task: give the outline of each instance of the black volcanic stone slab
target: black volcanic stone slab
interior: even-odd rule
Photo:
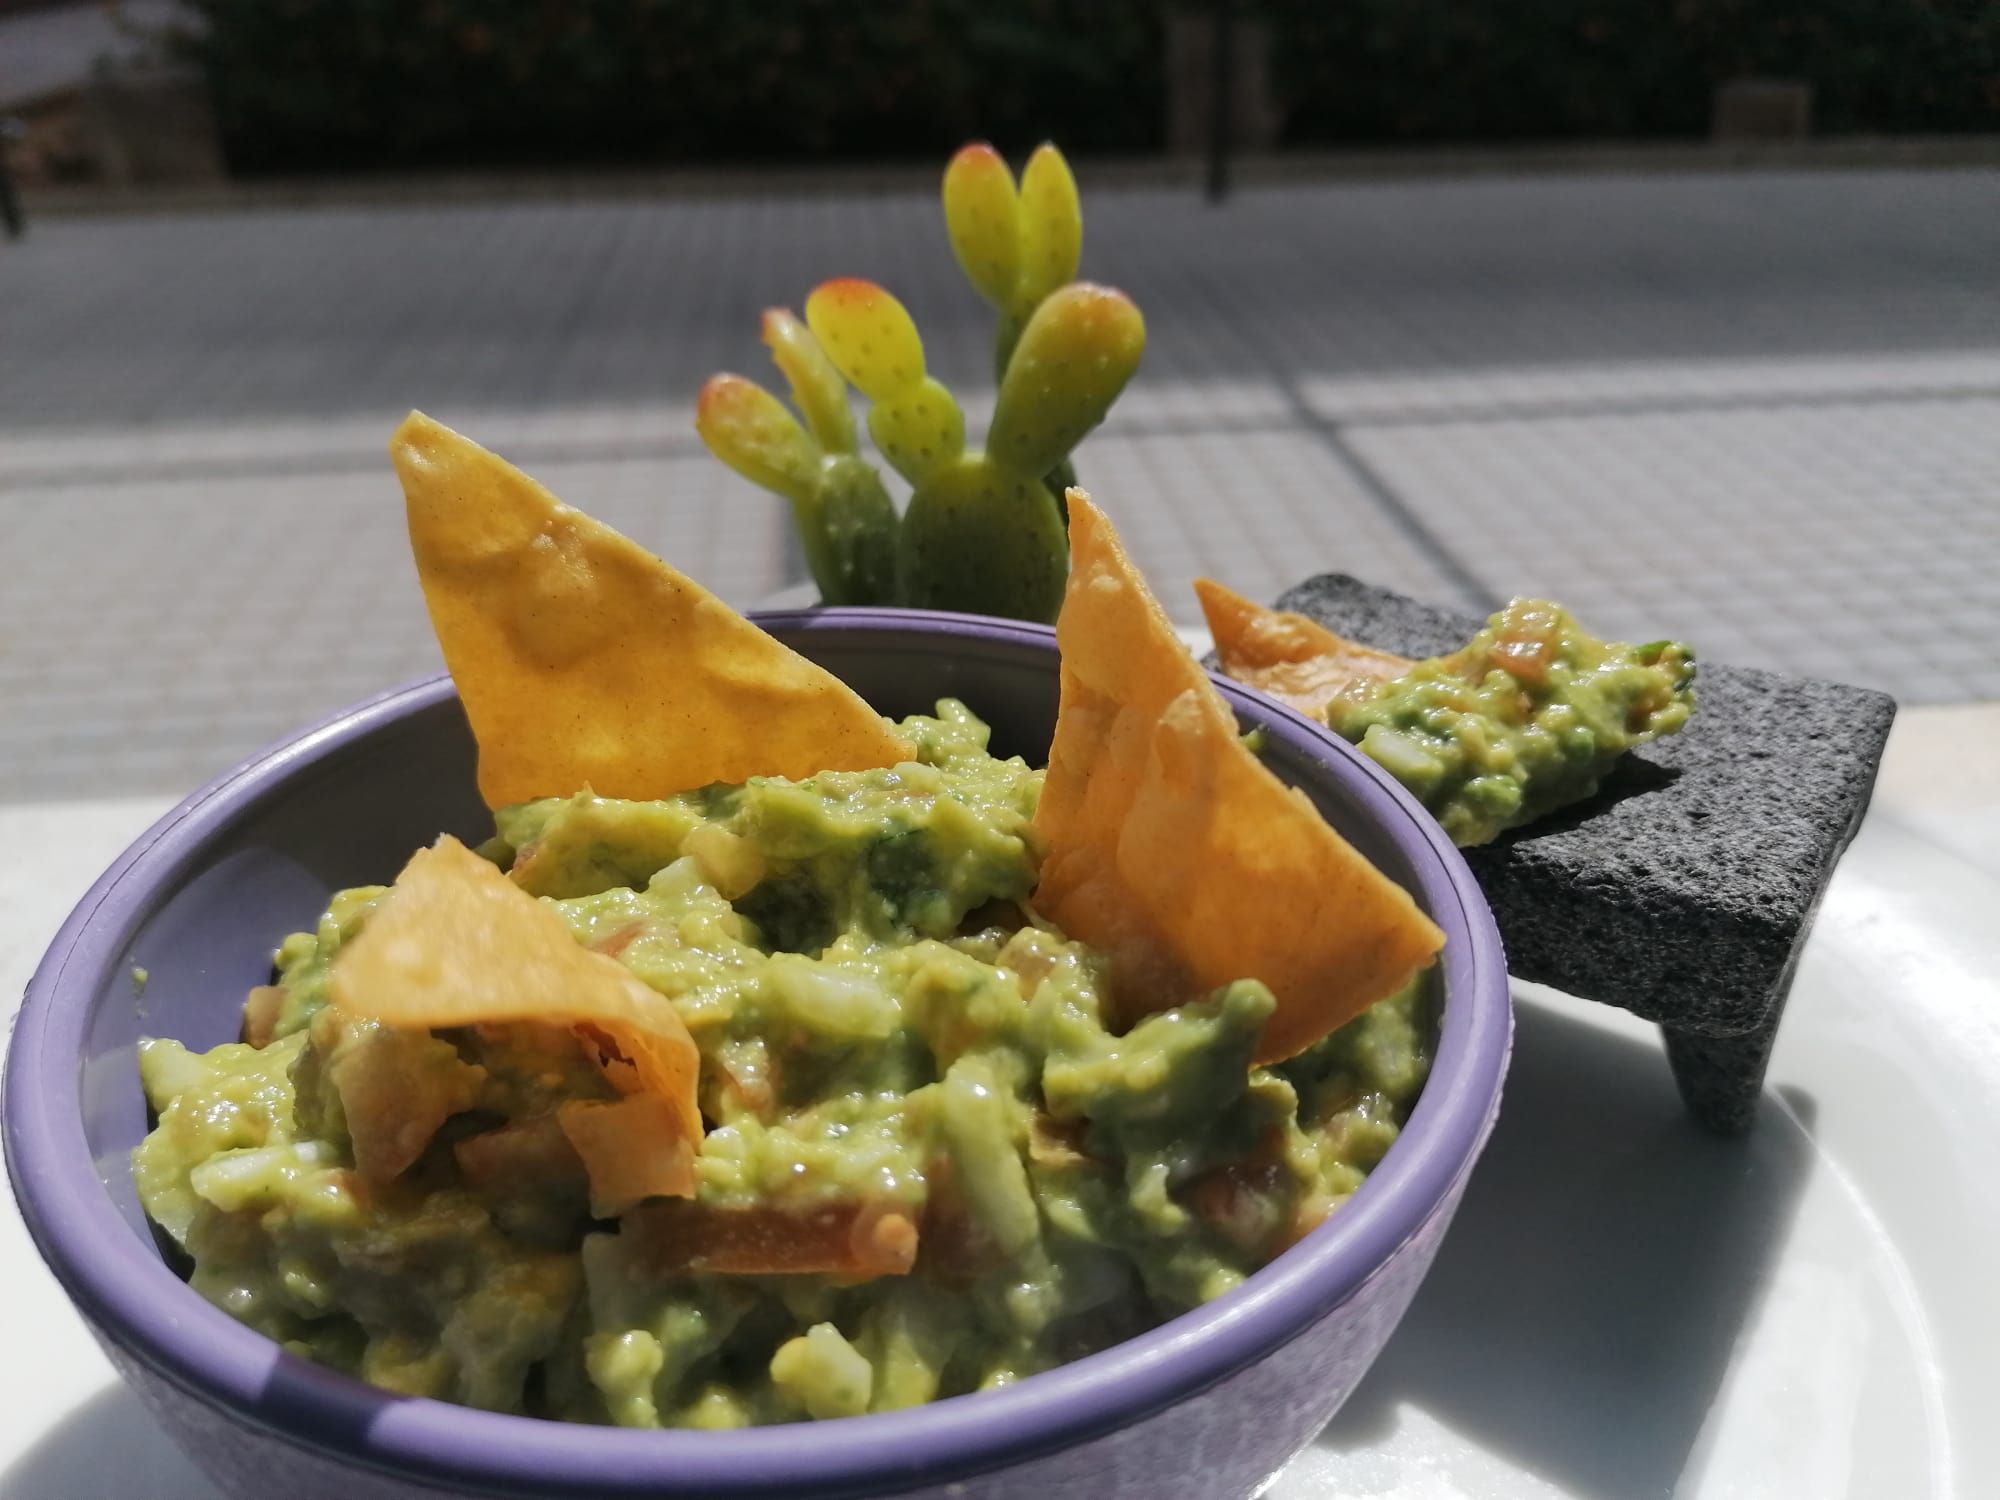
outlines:
[[[1683,1098],[1696,1117],[1722,1133],[1740,1133],[1750,1122],[1800,949],[1835,865],[1865,811],[1895,709],[1894,698],[1874,690],[1699,662],[1697,710],[1683,731],[1625,757],[1595,797],[1465,854],[1494,908],[1514,975],[1616,1005],[1663,1026],[1667,1053]],[[1421,659],[1462,646],[1482,622],[1335,574],[1309,578],[1275,602],[1363,644]]]

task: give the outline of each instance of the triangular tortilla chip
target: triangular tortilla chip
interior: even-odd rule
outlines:
[[[1413,660],[1351,642],[1305,616],[1268,609],[1206,578],[1194,583],[1224,673],[1314,718],[1323,720],[1328,703],[1353,684],[1389,681],[1406,673],[1416,664]]]
[[[621,1094],[647,1094],[668,1106],[627,1124],[652,1124],[671,1138],[648,1143],[648,1159],[672,1159],[674,1146],[697,1147],[703,1132],[697,1097],[699,1053],[673,1004],[615,961],[580,946],[559,914],[449,835],[413,856],[354,941],[342,947],[330,972],[330,997],[339,1011],[394,1027],[431,1029],[534,1021],[568,1026],[584,1041]],[[601,1183],[593,1172],[593,1197],[616,1198],[630,1182]],[[588,1168],[594,1165],[580,1133],[563,1123]]]
[[[1405,893],[1334,832],[1304,796],[1280,782],[1241,741],[1235,719],[1179,639],[1107,522],[1082,491],[1069,491],[1071,575],[1057,627],[1062,658],[1060,712],[1035,826],[1046,852],[1034,904],[1071,935],[1106,950],[1112,956],[1114,998],[1124,1021],[1187,1000],[1240,977],[1263,980],[1278,1000],[1255,1057],[1262,1063],[1294,1055],[1397,989],[1441,948],[1444,936]]]
[[[431,619],[479,747],[479,789],[491,807],[591,789],[604,796],[649,800],[712,783],[893,765],[913,754],[887,722],[838,679],[777,642],[704,589],[624,537],[563,503],[527,475],[419,412],[410,414],[392,440],[391,453],[405,490],[410,538]]]

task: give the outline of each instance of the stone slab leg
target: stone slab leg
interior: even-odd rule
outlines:
[[[1708,1129],[1725,1136],[1743,1135],[1753,1122],[1783,1007],[1775,1005],[1765,1022],[1752,1032],[1718,1036],[1673,1026],[1661,1026],[1667,1053],[1677,1086],[1690,1112]]]

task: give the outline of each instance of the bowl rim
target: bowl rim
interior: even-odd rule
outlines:
[[[1276,700],[1211,673],[1226,699],[1294,752],[1319,763],[1400,852],[1447,940],[1441,963],[1446,996],[1431,1074],[1395,1147],[1341,1211],[1224,1297],[1105,1350],[1006,1387],[895,1413],[722,1432],[636,1431],[495,1414],[432,1399],[394,1397],[290,1354],[195,1295],[118,1213],[87,1147],[81,1107],[82,1058],[91,1006],[68,998],[81,983],[90,994],[120,959],[134,922],[206,845],[313,767],[455,693],[442,674],[371,697],[248,759],[198,790],[143,833],[101,876],[65,921],[30,982],[17,1019],[4,1082],[5,1157],[21,1209],[37,1248],[98,1334],[186,1393],[282,1440],[366,1469],[492,1493],[781,1495],[876,1493],[1004,1467],[1132,1423],[1209,1388],[1282,1346],[1361,1290],[1447,1205],[1476,1157],[1494,1118],[1512,1041],[1511,1002],[1500,935],[1465,859],[1410,794],[1355,749]],[[751,618],[778,632],[886,632],[945,642],[1056,647],[1053,628],[985,617],[882,607],[758,612]]]

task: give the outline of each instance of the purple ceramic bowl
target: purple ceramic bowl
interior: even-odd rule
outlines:
[[[1439,1036],[1432,1075],[1401,1138],[1358,1194],[1323,1226],[1227,1297],[1112,1349],[1010,1387],[901,1413],[736,1432],[635,1432],[500,1416],[428,1400],[395,1398],[285,1353],[199,1298],[163,1263],[134,1196],[128,1154],[147,1128],[133,1045],[149,1032],[207,1047],[236,1036],[244,991],[265,978],[276,939],[313,921],[331,890],[384,877],[443,828],[470,838],[491,827],[473,787],[473,746],[449,680],[438,678],[370,700],[219,778],[159,821],[98,881],[65,924],[30,985],[14,1033],[4,1097],[7,1165],[34,1240],[115,1363],[163,1425],[231,1496],[339,1495],[357,1500],[451,1496],[742,1497],[1226,1497],[1252,1494],[1328,1421],[1389,1337],[1435,1254],[1497,1111],[1512,1029],[1500,940],[1477,885],[1434,821],[1364,757],[1261,695],[1220,683],[1242,722],[1267,728],[1266,761],[1417,899],[1448,935],[1432,984]],[[1045,755],[1058,702],[1054,632],[992,619],[888,610],[829,610],[761,616],[764,626],[898,717],[959,695],[992,723],[997,752]]]

